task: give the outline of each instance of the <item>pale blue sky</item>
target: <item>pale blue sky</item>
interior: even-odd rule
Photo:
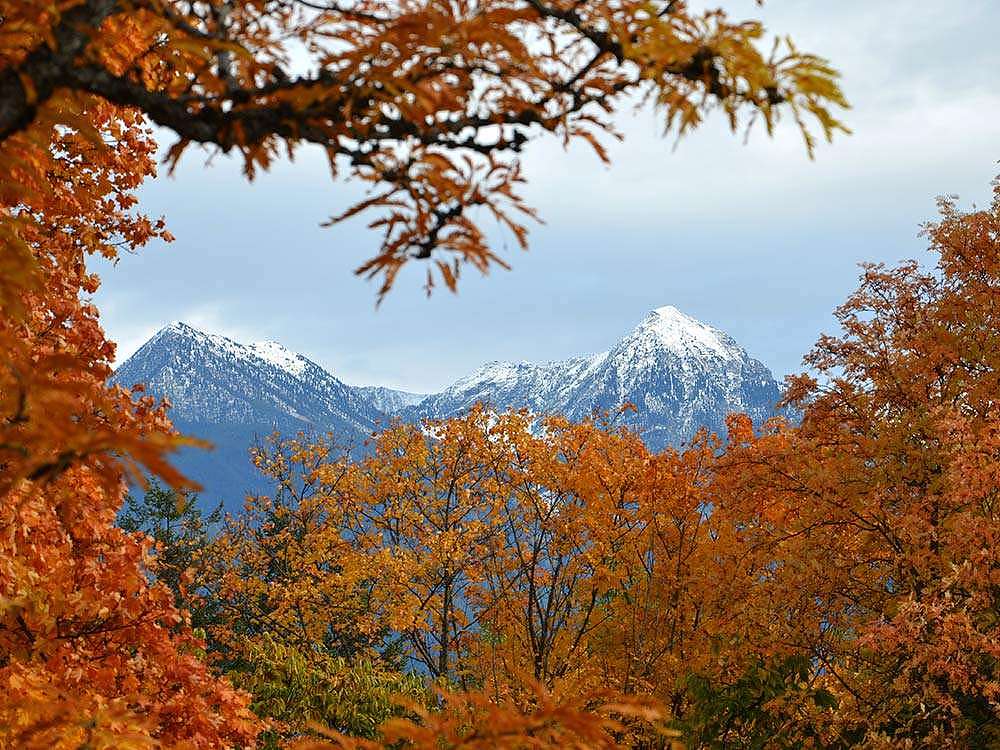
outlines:
[[[582,147],[565,152],[553,139],[536,142],[524,156],[528,196],[548,223],[532,229],[530,253],[506,250],[514,270],[482,279],[467,271],[458,296],[441,291],[428,300],[421,289],[423,268],[410,269],[380,309],[374,308],[375,287],[352,276],[352,268],[373,253],[378,239],[359,222],[325,230],[318,225],[360,194],[357,185],[331,182],[322,155],[308,150],[247,185],[235,164],[219,157],[209,169],[193,151],[174,178],[160,177],[141,190],[146,211],[166,215],[176,243],[152,246],[109,267],[95,263],[105,282],[96,298],[109,333],[125,357],[161,326],[176,319],[241,340],[275,339],[315,360],[351,384],[381,384],[421,391],[436,390],[490,359],[545,360],[605,349],[655,307],[669,304],[727,331],[780,376],[798,370],[801,358],[820,332],[833,330],[832,310],[855,286],[858,262],[925,256],[918,226],[935,215],[935,195],[957,192],[966,205],[987,203],[991,178],[1000,171],[1000,45],[996,44],[1000,5],[996,0],[912,1],[771,0],[762,10],[748,0],[721,3],[735,15],[762,17],[773,31],[791,34],[802,48],[828,56],[844,74],[843,85],[855,108],[845,115],[855,134],[822,148],[811,163],[792,127],[782,127],[772,141],[755,131],[747,145],[727,132],[720,116],[678,144],[660,137],[661,126],[652,110],[626,111],[617,120],[627,139],[611,146],[612,167],[604,167]]]

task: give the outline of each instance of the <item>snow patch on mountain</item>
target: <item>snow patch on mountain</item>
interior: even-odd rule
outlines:
[[[684,314],[671,305],[654,309],[640,324],[635,331],[640,337],[648,331],[655,336],[660,344],[681,357],[709,355],[715,355],[725,359],[738,358],[739,349],[728,335],[715,328]]]
[[[248,348],[250,352],[296,377],[301,376],[308,364],[308,360],[301,355],[287,349],[279,343],[274,341],[253,342]]]
[[[128,386],[141,381],[152,394],[171,400],[173,415],[189,421],[217,424],[240,424],[287,429],[342,430],[357,438],[367,434],[382,414],[351,387],[341,382],[318,365],[274,342],[266,342],[244,345],[224,336],[203,332],[180,322],[167,326],[152,337],[115,372],[112,382]]]
[[[417,404],[424,400],[428,394],[411,393],[382,386],[356,386],[355,390],[364,398],[370,401],[376,408],[389,415],[395,415],[407,407]]]

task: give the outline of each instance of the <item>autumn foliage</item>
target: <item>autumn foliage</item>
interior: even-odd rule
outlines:
[[[334,732],[318,730],[326,739],[302,740],[290,745],[295,750],[380,750],[386,747],[404,747],[416,750],[487,750],[491,748],[533,748],[539,750],[570,748],[577,750],[609,750],[620,746],[628,730],[626,721],[639,722],[650,725],[662,716],[654,701],[619,695],[607,690],[575,696],[558,702],[536,684],[533,704],[528,709],[506,701],[498,701],[478,692],[441,693],[442,706],[434,712],[415,706],[415,719],[395,719],[385,723],[380,742],[359,740]],[[673,731],[660,732],[664,738],[678,736]]]
[[[160,742],[197,747],[215,747],[248,741],[256,732],[256,720],[247,708],[247,698],[215,676],[194,654],[197,644],[167,589],[148,581],[145,568],[150,545],[145,537],[130,536],[113,526],[124,492],[121,472],[141,462],[170,480],[181,481],[161,456],[172,440],[164,411],[149,399],[133,402],[130,394],[106,386],[114,349],[103,337],[94,307],[81,299],[98,284],[83,264],[86,254],[114,255],[118,246],[133,247],[164,233],[160,224],[134,212],[134,188],[153,171],[152,144],[136,117],[95,102],[89,113],[90,125],[77,131],[53,130],[46,138],[44,152],[26,141],[5,144],[0,160],[5,166],[0,223],[5,266],[0,287],[0,349],[4,352],[0,380],[0,672],[0,740],[6,747],[151,747]]]
[[[0,651],[0,748],[410,747],[417,748],[788,747],[1000,747],[1000,517],[1000,186],[990,208],[964,213],[950,200],[925,233],[938,266],[866,266],[858,289],[837,312],[843,332],[821,338],[785,397],[800,419],[759,425],[733,414],[727,436],[698,435],[686,448],[652,453],[610,414],[583,421],[478,407],[454,420],[385,427],[362,455],[316,437],[280,437],[253,456],[275,487],[209,535],[166,453],[184,441],[169,427],[168,405],[106,385],[115,354],[88,299],[99,283],[85,262],[170,238],[163,222],[139,212],[134,190],[156,171],[149,121],[177,133],[171,163],[193,142],[240,153],[248,176],[307,143],[323,149],[333,171],[369,183],[370,197],[331,220],[370,212],[382,246],[358,272],[379,278],[383,295],[409,259],[431,260],[429,277],[454,288],[463,263],[484,271],[499,263],[475,217],[493,218],[523,245],[533,210],[521,201],[519,152],[536,134],[589,143],[602,159],[614,109],[633,97],[654,102],[667,129],[682,135],[719,108],[735,130],[759,120],[769,132],[783,113],[794,119],[812,150],[811,125],[827,137],[844,128],[830,109],[847,105],[826,62],[785,42],[765,53],[763,27],[673,2],[522,0],[317,3],[300,0],[205,2],[89,0],[0,0]],[[127,485],[153,473],[166,483],[153,510],[189,520],[190,535],[149,537],[150,512],[119,518]]]
[[[942,218],[925,232],[938,259],[937,269],[925,272],[914,261],[895,268],[866,266],[860,288],[837,312],[844,334],[822,338],[807,360],[816,374],[792,379],[787,399],[804,410],[801,427],[753,437],[747,425],[735,420],[719,493],[721,503],[746,522],[740,532],[751,555],[769,567],[758,588],[768,600],[781,601],[794,616],[757,621],[756,632],[772,643],[791,645],[812,655],[841,704],[827,731],[877,746],[901,739],[926,746],[987,747],[998,742],[998,658],[1000,654],[998,524],[998,377],[1000,366],[1000,184],[991,209],[963,214],[950,199],[941,202]]]
[[[221,593],[241,616],[262,604],[260,631],[294,642],[321,642],[415,671],[461,692],[406,700],[406,716],[383,723],[380,741],[331,733],[325,741],[336,747],[373,747],[400,741],[411,747],[559,746],[716,747],[993,747],[998,740],[997,459],[997,302],[1000,298],[1000,194],[990,210],[966,214],[944,201],[940,221],[925,228],[938,268],[865,266],[861,287],[838,311],[844,334],[822,338],[807,360],[815,374],[790,379],[787,400],[802,420],[755,426],[734,414],[726,442],[703,434],[686,449],[650,453],[637,436],[602,418],[583,422],[478,407],[459,419],[387,427],[361,459],[325,440],[279,439],[256,456],[279,490],[275,497],[249,498],[247,516],[232,520],[205,558],[238,575],[223,575]],[[607,724],[600,716],[602,690],[632,707]],[[551,715],[589,705],[585,726]],[[266,586],[276,570],[283,571],[280,587]],[[233,621],[222,621],[220,632],[235,633]],[[273,525],[251,522],[265,511]],[[326,732],[302,723],[300,732]]]
[[[323,147],[333,169],[372,183],[375,193],[357,209],[382,209],[383,249],[361,271],[382,276],[386,290],[404,260],[442,251],[436,268],[453,287],[460,260],[484,269],[497,260],[466,210],[481,205],[524,243],[519,214],[532,214],[515,193],[521,177],[515,154],[534,131],[593,141],[614,101],[634,89],[647,88],[681,132],[694,126],[713,103],[731,114],[756,110],[770,126],[781,109],[814,116],[827,136],[840,126],[826,108],[844,101],[825,62],[793,51],[768,59],[757,51],[760,26],[730,22],[720,14],[696,16],[676,2],[653,13],[643,5],[548,6],[543,3],[353,3],[349,9],[303,2],[119,2],[115,0],[1,0],[0,16],[0,499],[0,742],[13,747],[232,746],[251,743],[261,726],[248,709],[250,698],[218,675],[176,602],[179,592],[152,581],[158,571],[144,534],[126,534],[113,524],[124,494],[123,479],[153,472],[176,489],[185,485],[164,457],[177,444],[162,404],[106,385],[114,352],[88,299],[99,282],[85,267],[89,255],[113,258],[155,239],[170,239],[162,221],[138,212],[134,190],[153,173],[155,145],[143,119],[173,129],[179,137],[171,161],[192,141],[242,153],[248,175],[305,142]],[[307,71],[291,71],[291,55],[307,57]],[[342,606],[371,606],[351,590]],[[248,610],[243,626],[253,633],[255,613]]]

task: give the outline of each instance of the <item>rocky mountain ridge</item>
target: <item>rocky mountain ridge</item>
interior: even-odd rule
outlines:
[[[766,366],[749,355],[730,335],[680,312],[675,307],[667,306],[652,310],[637,327],[605,352],[542,364],[490,362],[442,391],[402,411],[403,418],[444,417],[462,412],[478,401],[487,401],[499,409],[525,407],[541,413],[559,413],[578,420],[598,411],[615,410],[627,401],[638,409],[631,422],[653,449],[686,442],[702,427],[722,432],[726,415],[734,411],[747,412],[757,423],[773,414],[781,389]]]
[[[179,467],[204,486],[207,499],[224,499],[230,507],[242,501],[245,492],[267,490],[245,456],[249,445],[269,433],[334,433],[340,442],[359,450],[376,426],[397,417],[409,421],[458,415],[481,400],[498,409],[525,408],[538,413],[560,413],[576,420],[632,402],[638,411],[625,417],[653,449],[684,443],[702,427],[722,433],[727,413],[745,411],[757,424],[773,414],[781,389],[765,365],[749,355],[731,336],[668,305],[652,311],[632,330],[605,352],[545,363],[490,362],[436,394],[416,394],[378,386],[348,386],[317,363],[272,341],[244,344],[176,322],[159,331],[116,370],[112,381],[127,387],[141,381],[150,393],[171,400],[173,421],[183,432],[210,440],[217,446],[214,452],[188,449],[177,458]]]

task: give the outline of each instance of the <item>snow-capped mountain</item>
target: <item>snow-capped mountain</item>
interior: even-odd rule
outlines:
[[[153,394],[170,398],[173,418],[215,424],[257,424],[300,429],[334,429],[349,434],[367,434],[382,413],[356,389],[343,383],[314,362],[271,341],[243,345],[225,337],[201,332],[183,323],[173,323],[153,336],[115,372],[112,381],[125,386],[142,381]]]
[[[781,390],[768,368],[745,351],[728,334],[684,314],[670,305],[651,311],[638,326],[606,352],[543,364],[492,362],[402,413],[407,417],[445,417],[462,412],[478,401],[487,401],[498,409],[526,407],[538,413],[560,413],[577,420],[598,411],[613,410],[625,403],[635,404],[638,412],[625,420],[641,431],[646,443],[655,448],[687,442],[701,426],[724,434],[726,416],[733,411],[747,412],[758,423],[774,414]]]
[[[183,433],[206,439],[217,445],[213,453],[187,448],[176,461],[185,474],[204,485],[206,497],[236,508],[246,492],[264,491],[267,485],[247,461],[247,450],[255,441],[275,431],[287,434],[333,432],[340,443],[360,450],[371,431],[394,415],[407,420],[453,416],[482,400],[499,409],[524,407],[538,413],[559,413],[576,420],[632,402],[638,411],[625,417],[654,449],[687,442],[702,425],[722,434],[726,415],[737,410],[748,413],[756,424],[773,415],[781,390],[769,370],[725,333],[667,306],[651,311],[639,325],[605,352],[542,364],[490,362],[437,394],[423,395],[376,386],[348,386],[314,362],[271,341],[244,345],[176,322],[158,332],[117,370],[112,381],[127,387],[143,382],[151,394],[171,400],[173,421]]]
[[[346,385],[317,364],[271,341],[244,345],[222,336],[204,333],[182,323],[174,323],[159,331],[116,370],[111,382],[129,387],[135,383],[144,383],[148,393],[171,400],[171,418],[182,433],[206,439],[215,444],[215,450],[184,449],[175,462],[190,477],[203,485],[205,496],[215,500],[224,498],[229,507],[238,506],[246,492],[262,491],[267,485],[249,463],[247,451],[255,442],[276,431],[293,435],[300,431],[318,435],[332,430],[346,446],[360,446],[384,414],[358,389]]]

